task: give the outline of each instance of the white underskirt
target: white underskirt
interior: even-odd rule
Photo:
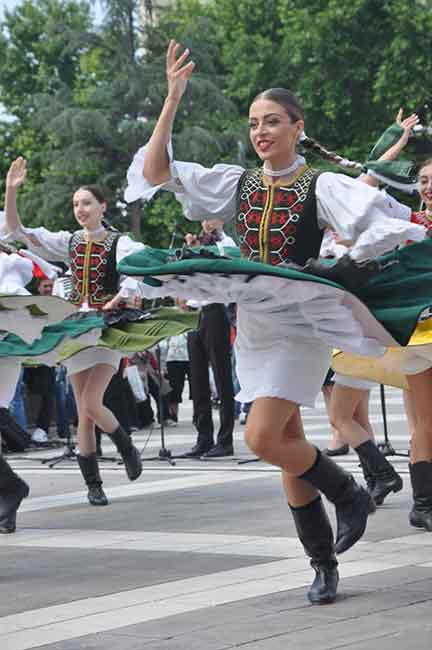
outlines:
[[[325,343],[315,338],[305,339],[285,339],[278,344],[273,345],[270,339],[268,346],[252,349],[248,340],[244,338],[243,333],[238,333],[236,343],[236,368],[241,388],[240,393],[236,396],[236,400],[243,403],[253,401],[258,398],[267,397],[283,399],[305,406],[314,407],[330,365],[332,348]]]
[[[21,369],[21,360],[14,358],[0,358],[0,408],[8,408],[14,396]]]
[[[236,352],[238,377],[242,391],[235,398],[245,403],[260,397],[276,397],[313,407],[330,364],[330,351],[335,348],[366,356],[382,356],[388,346],[400,347],[394,339],[374,317],[363,303],[352,294],[342,289],[311,281],[292,280],[280,277],[212,274],[196,273],[192,275],[159,276],[163,283],[159,288],[141,284],[142,294],[152,298],[166,295],[225,303],[234,302],[238,304]]]
[[[121,360],[124,355],[117,351],[102,347],[94,347],[92,348],[87,348],[62,361],[62,363],[66,368],[69,376],[86,370],[100,364],[104,364],[112,366],[117,372]]]

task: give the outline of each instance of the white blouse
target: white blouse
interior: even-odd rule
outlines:
[[[50,231],[44,227],[30,228],[22,226],[11,233],[9,233],[7,238],[24,243],[28,248],[32,252],[47,260],[69,263],[69,244],[73,233],[66,231],[60,231],[54,232]],[[139,242],[134,241],[128,235],[121,235],[119,238],[116,251],[116,263],[118,263],[126,256],[144,249],[145,245]]]
[[[20,241],[26,244],[29,250],[46,260],[62,262],[69,264],[69,244],[73,233],[66,231],[51,232],[44,227],[28,228],[22,226],[18,228],[13,232],[6,233],[6,228],[4,224],[0,228],[0,235],[9,240]],[[126,235],[120,235],[116,250],[116,261],[117,265],[125,256],[142,250],[147,247],[140,242],[135,241]],[[130,278],[125,280],[121,277],[120,287],[124,298],[133,297],[138,294],[138,282]]]
[[[421,241],[425,236],[425,227],[409,222],[411,210],[388,195],[356,179],[341,173],[324,172],[319,175],[316,186],[317,215],[320,228],[329,228],[337,232],[343,240],[353,241],[350,256],[359,261],[385,253],[408,240]],[[167,182],[153,187],[143,176],[146,145],[137,151],[127,173],[128,185],[125,194],[126,201],[131,202],[140,198],[149,201],[158,190],[172,191],[182,206],[185,216],[191,220],[200,220],[217,217],[227,222],[235,217],[237,185],[244,169],[237,165],[218,164],[211,168],[206,168],[199,164],[174,160],[171,143],[168,147],[170,163],[171,179]]]
[[[14,253],[9,254],[0,251],[0,294],[23,295],[30,295],[30,292],[24,288],[32,279],[33,273],[33,265],[31,260],[24,258],[20,255]]]

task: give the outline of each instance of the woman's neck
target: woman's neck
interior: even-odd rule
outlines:
[[[297,172],[297,170],[305,164],[305,160],[301,155],[294,154],[289,160],[285,159],[284,161],[264,161],[263,170],[264,175],[272,179],[288,178]]]
[[[93,229],[88,228],[84,227],[84,232],[85,238],[89,241],[99,239],[104,235],[106,231],[105,227],[101,224],[99,226]]]

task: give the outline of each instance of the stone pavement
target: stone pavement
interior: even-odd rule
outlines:
[[[313,608],[304,596],[313,574],[297,540],[280,485],[279,471],[260,462],[240,464],[232,458],[212,461],[177,460],[173,468],[163,461],[146,461],[142,478],[129,484],[121,466],[106,461],[102,467],[104,482],[111,504],[106,509],[88,506],[83,485],[74,460],[50,469],[40,464],[40,457],[56,453],[38,451],[19,458],[9,456],[10,463],[31,485],[31,495],[19,510],[17,534],[0,537],[0,650],[40,648],[47,650],[223,650],[236,647],[248,650],[325,650],[345,648],[351,650],[400,650],[412,647],[418,650],[432,649],[432,534],[410,529],[407,520],[410,498],[406,457],[392,458],[405,480],[404,491],[390,497],[371,519],[364,539],[340,558],[341,586],[336,604]],[[390,439],[398,449],[406,449],[408,443],[400,391],[386,389]],[[184,405],[179,427],[166,429],[167,446],[177,454],[193,445],[190,404]],[[306,430],[311,440],[323,447],[328,442],[328,425],[322,403],[314,410],[304,410]],[[160,449],[159,432],[156,428],[148,441],[148,430],[134,435],[146,459]],[[378,391],[373,392],[372,411],[378,439],[383,438]],[[236,458],[251,458],[242,441],[242,426],[236,428]],[[338,460],[359,477],[354,454]],[[114,452],[106,441],[104,448],[107,454]]]

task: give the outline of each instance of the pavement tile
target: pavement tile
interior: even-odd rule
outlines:
[[[146,462],[142,482],[148,493],[134,494],[132,487],[126,496],[122,487],[129,485],[122,469],[105,462],[102,468],[105,485],[123,496],[104,509],[91,508],[84,497],[81,503],[18,513],[18,529],[26,528],[25,545],[14,545],[12,535],[0,541],[0,594],[0,616],[11,615],[2,623],[12,631],[6,648],[0,627],[0,650],[26,650],[36,647],[49,650],[229,650],[243,647],[247,650],[426,650],[432,649],[432,581],[431,536],[409,527],[408,516],[411,499],[406,459],[392,456],[391,460],[404,476],[404,490],[390,497],[370,521],[363,541],[341,558],[341,581],[338,599],[332,606],[314,607],[307,602],[305,581],[314,576],[295,539],[295,530],[281,487],[279,471],[257,462],[239,469],[231,458],[214,464],[179,460],[176,468]],[[17,461],[10,460],[31,484],[33,498],[50,497],[84,490],[81,477],[74,463],[52,470],[42,468],[37,460]],[[392,435],[398,448],[406,448],[407,438],[400,391],[386,390]],[[327,443],[328,423],[322,407],[304,410],[307,436],[321,448]],[[196,437],[189,423],[180,423],[179,428],[166,430],[169,447],[177,452],[191,447]],[[223,483],[195,485],[189,477],[225,471]],[[376,390],[372,394],[372,418],[380,438],[380,399]],[[147,486],[180,483],[183,478],[189,481],[188,487],[150,493]],[[359,478],[360,474],[354,453],[339,462]],[[153,433],[148,456],[158,450],[157,432]],[[78,533],[71,535],[82,548],[68,547],[68,529]],[[203,598],[208,603],[224,602],[223,597],[239,600],[202,608]],[[148,433],[143,431],[134,438],[142,448]],[[248,457],[238,432],[236,450]],[[241,470],[245,480],[230,479]],[[129,591],[143,587],[149,590],[142,594]],[[27,545],[34,528],[34,545]],[[334,507],[327,508],[334,523]],[[57,603],[61,608],[42,609]],[[197,534],[188,538],[177,533]],[[186,579],[183,587],[175,583]],[[48,547],[41,546],[46,536]],[[266,589],[281,589],[265,594]]]

